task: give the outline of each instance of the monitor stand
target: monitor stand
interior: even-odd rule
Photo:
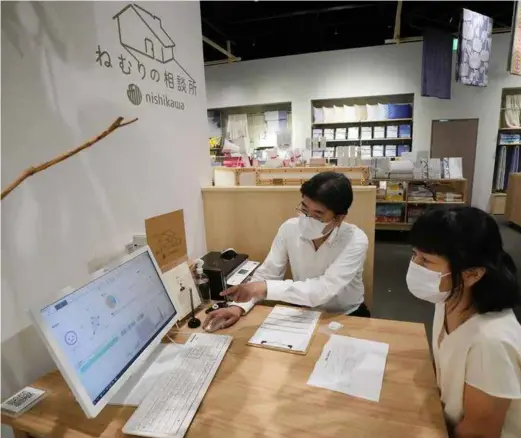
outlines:
[[[143,364],[136,373],[134,373],[118,392],[113,396],[109,402],[110,405],[121,405],[138,406],[144,398],[150,391],[160,375],[171,370],[174,364],[173,360],[177,355],[184,344],[168,343],[161,343]]]

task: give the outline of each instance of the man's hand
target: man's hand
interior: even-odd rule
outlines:
[[[265,299],[267,294],[267,285],[265,281],[260,281],[256,282],[252,282],[238,285],[225,290],[219,294],[222,296],[226,296],[230,297],[233,301],[238,302],[248,302],[253,299],[256,301],[260,301]]]
[[[229,327],[236,323],[240,318],[244,311],[241,307],[235,306],[231,306],[224,308],[218,309],[210,312],[204,322],[202,327],[205,331],[212,332]]]

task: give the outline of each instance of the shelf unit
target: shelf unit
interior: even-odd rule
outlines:
[[[369,184],[381,187],[384,181],[387,185],[391,184],[403,186],[403,199],[381,199],[381,193],[377,194],[377,205],[376,230],[393,230],[400,231],[409,230],[417,217],[423,212],[430,208],[439,208],[462,205],[466,205],[467,179],[447,179],[407,180],[392,178],[394,179],[375,179],[369,180]],[[433,199],[431,200],[411,200],[409,197],[413,185],[420,185],[425,187],[433,192]],[[434,198],[443,193],[456,193],[462,195],[462,200],[446,201],[441,201]],[[393,207],[386,213],[393,213],[393,221],[382,221],[383,216],[378,215],[386,210],[381,207],[387,204]]]
[[[509,109],[506,105],[507,96],[517,95],[521,95],[521,88],[506,88],[502,90],[501,105],[499,116],[499,126],[497,138],[494,169],[492,187],[492,201],[491,199],[492,210],[497,214],[502,214],[504,210],[504,202],[498,202],[505,196],[508,186],[508,175],[513,170],[521,171],[521,127],[510,127],[506,126],[505,111]],[[520,138],[517,142],[502,144],[501,137],[508,134],[513,135],[519,134]],[[493,206],[502,204],[503,208],[497,208]]]
[[[269,149],[277,146],[276,141],[274,144],[262,145],[254,135],[258,132],[259,125],[257,125],[253,122],[255,116],[263,116],[266,111],[284,111],[287,113],[286,128],[291,129],[291,113],[291,102],[280,102],[255,105],[231,107],[213,108],[207,110],[207,116],[210,133],[210,136],[219,136],[222,138],[221,145],[222,146],[226,137],[227,126],[228,122],[228,115],[246,114],[248,121],[248,128],[250,136],[248,147],[249,151]],[[222,147],[216,148],[210,147],[210,152],[215,162],[222,154]],[[266,122],[264,122],[265,128],[265,132],[268,132]],[[282,120],[278,120],[282,124]]]
[[[326,140],[326,150],[314,151],[312,156],[321,156],[335,160],[337,157],[337,148],[344,146],[353,146],[360,147],[367,146],[370,150],[371,157],[373,157],[374,146],[383,146],[383,154],[374,157],[385,156],[391,158],[398,155],[398,145],[405,145],[399,149],[403,152],[404,147],[411,152],[412,146],[413,118],[402,118],[371,120],[323,122],[314,122],[314,108],[333,108],[336,106],[357,106],[382,104],[387,105],[392,104],[397,105],[402,104],[411,105],[411,115],[413,112],[414,98],[414,94],[401,94],[399,95],[389,95],[333,99],[312,100],[311,105],[311,111],[312,125],[311,136],[313,139],[313,132],[320,128],[323,134],[325,129],[334,129],[336,134],[336,129],[342,128],[347,129],[353,127],[358,127],[358,132],[361,137],[363,127],[370,127],[372,138],[340,139],[334,139]],[[410,131],[410,135],[406,137],[387,137],[387,125],[409,125]],[[374,127],[384,127],[384,137],[374,138]],[[393,148],[387,149],[387,146],[393,146]],[[366,158],[370,157],[364,154]],[[363,152],[367,153],[367,149]]]

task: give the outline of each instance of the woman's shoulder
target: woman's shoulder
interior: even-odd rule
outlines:
[[[501,344],[510,346],[519,353],[521,359],[521,324],[516,318],[512,310],[508,309],[500,312],[489,312],[484,314],[476,315],[477,324],[472,344],[486,345]]]

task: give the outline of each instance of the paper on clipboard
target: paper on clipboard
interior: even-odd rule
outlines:
[[[321,313],[317,311],[281,306],[276,306],[271,312],[249,341],[249,345],[286,350],[296,353],[305,353],[314,333]]]

